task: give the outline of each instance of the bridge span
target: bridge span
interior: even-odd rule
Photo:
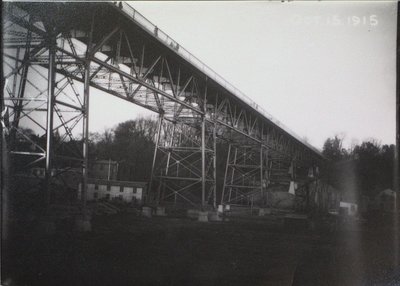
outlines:
[[[67,168],[80,168],[85,192],[88,173],[89,113],[90,102],[97,101],[92,89],[97,89],[159,114],[148,200],[158,203],[177,201],[198,207],[215,206],[219,204],[246,204],[255,200],[263,204],[268,202],[267,192],[270,187],[279,184],[289,186],[290,182],[297,181],[299,185],[316,176],[325,160],[319,151],[296,135],[243,93],[198,59],[128,4],[123,2],[54,2],[50,3],[28,2],[4,2],[3,7],[3,59],[4,107],[1,118],[6,136],[11,158],[16,162],[13,172],[17,173],[36,166],[44,166],[47,197],[51,202],[51,192],[60,176]],[[217,145],[219,141],[227,143],[227,149],[223,188],[217,189],[216,180]],[[40,136],[32,136],[24,126],[34,127]],[[23,139],[27,144],[16,144]],[[127,152],[140,152],[140,150],[127,150]]]

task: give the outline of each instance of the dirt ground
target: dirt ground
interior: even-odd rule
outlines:
[[[3,243],[2,276],[2,285],[191,285],[392,285],[400,285],[400,273],[399,268],[394,267],[397,253],[393,228],[381,226],[341,229],[334,232],[299,229],[271,223],[270,221],[261,219],[239,219],[222,222],[213,222],[203,223],[183,218],[155,217],[150,219],[136,216],[132,214],[121,214],[111,216],[95,217],[92,221],[92,232],[83,234],[70,231],[67,222],[53,235],[49,236],[40,235],[35,231],[36,227],[33,223],[18,223]]]

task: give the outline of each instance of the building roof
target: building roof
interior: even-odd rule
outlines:
[[[111,180],[92,178],[88,178],[88,183],[94,184],[105,185],[124,186],[130,186],[143,187],[147,186],[148,183],[147,182],[135,181],[123,181]]]
[[[118,163],[117,161],[109,160],[97,160],[92,163],[94,164],[118,164]]]
[[[383,196],[381,195],[391,196],[395,196],[396,194],[393,190],[389,189],[386,189],[384,190],[380,192],[379,192],[377,196]]]

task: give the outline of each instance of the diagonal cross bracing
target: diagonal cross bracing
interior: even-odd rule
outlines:
[[[51,136],[64,129],[59,140],[79,141],[73,134],[81,119],[87,121],[89,90],[95,88],[158,113],[163,117],[158,144],[156,150],[152,177],[154,181],[150,190],[157,199],[169,198],[168,191],[191,203],[204,205],[209,198],[215,204],[217,195],[216,184],[216,139],[236,144],[242,144],[256,146],[255,153],[259,162],[246,165],[227,161],[229,173],[224,176],[225,186],[218,196],[224,198],[226,189],[239,186],[246,188],[251,187],[250,177],[259,182],[257,188],[262,192],[262,178],[274,179],[273,162],[277,160],[289,162],[295,161],[298,166],[320,165],[323,160],[320,153],[299,139],[266,113],[257,105],[151,23],[126,3],[115,5],[111,3],[45,3],[38,8],[39,3],[6,3],[4,26],[8,28],[3,48],[4,64],[8,81],[6,88],[9,98],[6,102],[14,116],[6,119],[15,122],[23,118],[43,127],[45,123],[36,118],[39,112],[50,112],[51,108],[43,109],[33,99],[49,100],[49,89],[44,85],[37,86],[32,80],[33,73],[40,71],[43,82],[47,81],[46,72],[50,66],[49,48],[55,49],[54,66],[56,75],[54,81],[58,83],[63,78],[67,79],[64,83],[55,85],[54,122]],[[29,96],[15,92],[23,84],[33,85],[37,95]],[[47,151],[49,147],[38,139],[37,145]],[[81,144],[86,145],[88,138],[83,135]],[[54,46],[50,46],[50,36],[55,40]],[[83,163],[86,155],[78,152]],[[195,181],[197,185],[193,186],[185,181]],[[55,19],[46,19],[51,12]],[[33,100],[22,103],[24,97]],[[74,111],[74,116],[66,115]],[[164,128],[168,124],[174,128]],[[24,76],[28,68],[30,73]],[[270,160],[263,153],[268,153]],[[199,190],[191,192],[191,188]]]

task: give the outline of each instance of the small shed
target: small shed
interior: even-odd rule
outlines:
[[[390,189],[385,189],[377,194],[374,198],[371,204],[371,209],[375,210],[379,210],[385,212],[391,212],[395,211],[396,196],[396,192]]]
[[[358,212],[358,205],[354,203],[347,202],[341,201],[339,204],[339,213],[342,214],[350,216],[356,216]]]

